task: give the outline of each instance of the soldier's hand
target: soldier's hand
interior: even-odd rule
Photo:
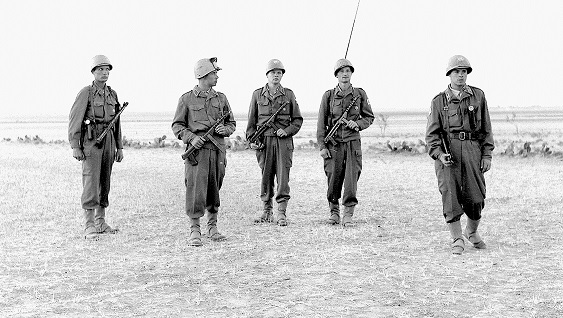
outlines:
[[[251,149],[255,150],[259,150],[263,148],[263,144],[259,142],[253,142],[255,143],[250,143],[250,145],[249,145]]]
[[[123,155],[123,149],[117,149],[115,155],[115,160],[116,162],[120,162],[122,161],[124,156]]]
[[[287,136],[287,133],[284,131],[286,130],[284,130],[280,128],[280,129],[277,130],[276,133],[277,136],[282,138]]]
[[[199,136],[196,136],[192,139],[191,144],[191,145],[197,149],[199,149],[203,146],[204,142],[205,142],[203,138]]]
[[[227,131],[224,125],[222,124],[218,124],[215,129],[215,132],[220,135],[225,136],[227,132]]]
[[[326,159],[331,158],[330,151],[327,149],[325,148],[320,151],[320,156],[324,159]]]
[[[83,150],[79,148],[73,148],[73,157],[79,161],[81,161],[85,159],[85,156]]]
[[[482,160],[481,158],[480,169],[481,167],[481,172],[484,173],[490,170],[491,166],[491,159],[487,159],[483,158]]]
[[[440,153],[439,159],[442,163],[443,165],[448,167],[452,165],[453,163],[453,161],[451,159],[451,155],[443,153],[441,155]]]
[[[358,131],[359,131],[359,126],[355,121],[351,120],[350,120],[348,121],[347,122],[347,127],[353,130]]]

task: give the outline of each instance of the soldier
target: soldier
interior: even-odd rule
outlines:
[[[303,120],[294,94],[291,89],[282,87],[280,83],[285,72],[282,62],[276,59],[272,59],[268,63],[266,69],[266,75],[268,82],[265,86],[257,89],[253,92],[248,113],[248,123],[246,131],[247,140],[255,133],[259,126],[263,125],[276,111],[280,110],[271,124],[257,143],[251,144],[251,148],[256,150],[258,164],[262,171],[261,192],[260,196],[263,204],[263,211],[259,217],[255,219],[255,223],[274,222],[272,213],[273,205],[272,199],[274,195],[274,177],[277,182],[276,198],[277,206],[276,222],[280,226],[287,226],[286,211],[290,197],[289,176],[292,160],[294,146],[292,137],[300,130]]]
[[[341,223],[340,216],[339,200],[342,196],[342,203],[344,210],[342,221],[342,226],[351,226],[354,209],[358,202],[356,195],[357,189],[357,183],[361,173],[362,165],[361,137],[359,131],[366,129],[372,124],[374,117],[366,92],[362,89],[353,87],[351,83],[351,79],[354,69],[350,61],[346,59],[339,59],[334,68],[334,74],[338,81],[338,85],[334,88],[326,91],[323,95],[318,116],[317,131],[317,140],[320,147],[320,154],[324,161],[324,168],[328,181],[327,199],[329,203],[330,214],[328,224],[335,225]],[[347,108],[352,102],[355,102],[343,118],[346,123],[339,128],[334,136],[334,142],[325,142],[325,137]],[[343,185],[344,190],[342,195]]]
[[[450,83],[447,89],[433,98],[427,124],[426,141],[429,148],[428,152],[431,158],[435,160],[435,169],[443,204],[443,214],[452,237],[451,250],[453,254],[461,255],[465,248],[460,221],[461,216],[465,213],[467,217],[467,225],[463,234],[470,243],[477,249],[484,249],[486,245],[477,231],[483,209],[486,190],[484,175],[491,167],[491,161],[494,144],[490,118],[484,92],[480,89],[466,84],[467,76],[472,72],[472,68],[468,60],[459,54],[450,58],[446,70],[446,76],[450,76]]]
[[[91,72],[94,76],[94,80],[91,85],[84,87],[78,94],[70,111],[68,132],[74,158],[82,162],[82,172],[83,190],[81,198],[82,208],[84,209],[85,227],[84,234],[85,238],[95,238],[100,234],[112,234],[118,231],[110,226],[105,222],[106,209],[109,204],[108,196],[110,191],[110,181],[113,163],[114,161],[121,162],[123,158],[121,128],[119,118],[112,130],[107,134],[99,147],[95,145],[96,139],[105,130],[120,108],[116,92],[110,86],[106,85],[112,65],[107,57],[103,55],[95,55],[92,62]]]
[[[236,123],[229,104],[225,95],[212,89],[217,83],[218,77],[217,72],[222,69],[216,65],[217,57],[200,59],[195,65],[194,70],[195,77],[198,81],[198,85],[180,97],[172,125],[172,129],[175,136],[189,146],[190,145],[197,149],[193,156],[189,157],[185,160],[186,213],[190,219],[190,236],[187,245],[194,246],[202,246],[200,220],[207,209],[207,235],[213,241],[221,241],[227,238],[217,230],[217,218],[220,201],[219,193],[225,175],[226,161],[225,137],[230,136],[235,130]],[[216,126],[213,133],[207,138],[201,138],[210,128],[226,111],[228,115],[224,121]]]

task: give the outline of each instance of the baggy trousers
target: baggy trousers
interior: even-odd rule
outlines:
[[[292,164],[293,150],[293,139],[290,137],[284,138],[280,138],[273,136],[266,136],[264,142],[265,148],[256,151],[257,160],[262,172],[261,189],[261,200],[265,202],[270,200],[274,195],[274,178],[277,183],[277,193],[274,200],[279,203],[290,199],[289,175]]]
[[[108,207],[109,203],[110,182],[113,164],[115,159],[116,146],[112,131],[110,131],[103,140],[102,147],[98,148],[95,144],[95,140],[84,140],[84,152],[85,158],[82,164],[82,170],[83,192],[81,197],[82,209],[95,209]]]
[[[355,206],[358,202],[356,195],[357,191],[357,185],[362,169],[362,162],[361,139],[339,143],[335,146],[330,146],[328,149],[332,158],[324,159],[324,168],[328,181],[327,200],[332,203],[337,204],[342,195],[342,204],[345,206]],[[343,185],[344,189],[342,194]]]
[[[439,190],[442,196],[443,208],[443,214],[447,223],[455,222],[465,213],[467,217],[473,220],[479,220],[481,217],[481,212],[484,207],[484,201],[486,192],[486,188],[484,176],[480,169],[481,153],[479,141],[473,140],[463,140],[451,139],[451,148],[453,165],[449,167],[445,167],[440,160],[435,160],[435,169],[437,177]]]
[[[186,159],[185,162],[186,208],[186,214],[191,218],[196,218],[203,217],[206,209],[216,212],[220,204],[219,192],[221,188],[225,174],[226,162],[226,157],[225,153],[209,145],[214,149],[208,149],[205,144],[203,148],[199,149],[195,158],[198,163],[192,166]]]

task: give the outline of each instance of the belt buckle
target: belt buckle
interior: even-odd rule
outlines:
[[[458,136],[459,136],[459,140],[465,140],[466,138],[466,133],[464,132],[460,132]]]

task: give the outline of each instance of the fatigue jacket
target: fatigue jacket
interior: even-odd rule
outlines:
[[[236,123],[231,108],[225,95],[211,88],[208,92],[204,92],[196,85],[193,89],[184,94],[180,97],[172,125],[172,129],[175,136],[186,144],[190,143],[195,137],[204,135],[209,129],[224,112],[229,112],[223,123],[227,133],[224,136],[214,132],[212,137],[221,145],[225,145],[225,141],[224,137],[229,136],[235,131]]]
[[[362,88],[354,88],[350,86],[349,90],[343,91],[338,84],[334,89],[328,90],[324,93],[321,101],[317,125],[317,141],[321,150],[328,147],[324,142],[325,137],[354,98],[355,96],[360,95],[354,106],[348,111],[346,119],[355,121],[359,125],[359,130],[363,130],[367,128],[373,123],[374,115],[366,93]],[[337,142],[346,142],[360,139],[360,132],[348,128],[343,124],[334,137]]]
[[[303,123],[303,119],[293,91],[289,88],[285,88],[280,85],[275,93],[272,97],[268,91],[268,83],[263,87],[255,90],[252,95],[248,115],[248,122],[246,132],[247,140],[257,130],[257,126],[264,124],[271,116],[275,112],[285,103],[284,109],[279,112],[275,118],[274,125],[284,130],[290,137],[296,134],[300,129]],[[264,132],[264,136],[276,136],[275,129],[271,127]]]
[[[86,118],[98,124],[102,124],[99,127],[102,128],[113,119],[115,115],[119,110],[120,105],[115,91],[105,84],[103,88],[98,88],[94,83],[83,88],[78,94],[69,114],[69,121],[68,136],[70,144],[72,148],[83,148],[84,135],[83,124]],[[117,149],[123,149],[120,120],[118,119],[113,129],[113,135],[115,139]],[[95,129],[100,133],[104,129]]]

